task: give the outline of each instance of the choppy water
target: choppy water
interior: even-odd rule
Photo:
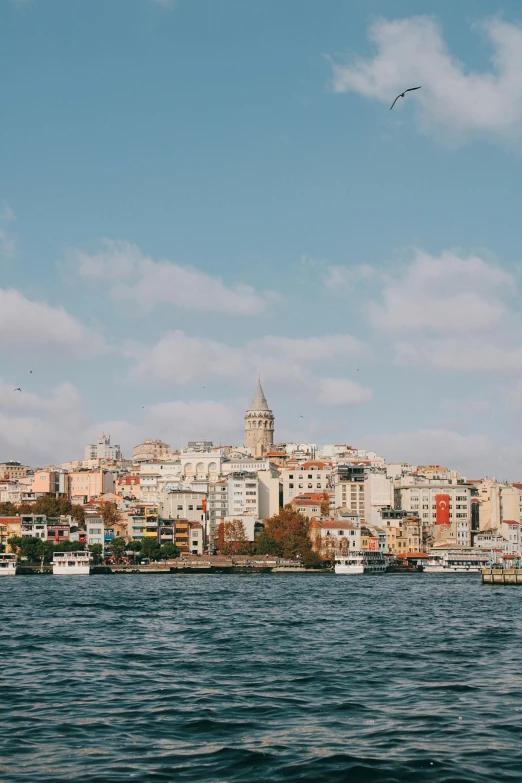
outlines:
[[[479,576],[408,576],[352,577],[297,575],[28,577],[0,578],[0,781],[7,781],[206,781],[410,781],[522,781],[522,679],[522,588],[481,586]]]

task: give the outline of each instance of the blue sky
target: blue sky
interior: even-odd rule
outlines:
[[[387,2],[375,0],[176,0],[0,0],[1,131],[0,163],[0,458],[42,463],[82,457],[83,445],[104,428],[128,451],[145,436],[161,437],[177,447],[191,437],[241,443],[243,413],[252,396],[258,370],[276,416],[276,439],[350,443],[382,452],[391,459],[448,464],[468,474],[521,479],[522,356],[520,307],[520,208],[522,188],[522,13],[515,2]],[[388,111],[395,94],[418,83],[423,86]]]

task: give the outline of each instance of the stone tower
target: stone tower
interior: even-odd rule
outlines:
[[[274,432],[274,417],[273,413],[269,408],[258,375],[258,381],[257,388],[250,407],[245,416],[245,440],[247,448],[253,456],[261,457],[270,450],[273,444]]]

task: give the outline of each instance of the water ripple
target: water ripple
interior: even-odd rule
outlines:
[[[49,577],[0,579],[2,686],[0,706],[0,780],[24,783],[156,781],[348,781],[352,783],[521,781],[522,673],[519,662],[522,639],[521,594],[512,588],[482,588],[479,578],[425,575],[414,578],[309,576],[280,576],[200,575],[176,577],[136,575],[124,580],[109,576],[64,580]]]

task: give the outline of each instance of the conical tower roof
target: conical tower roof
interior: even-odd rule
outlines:
[[[268,411],[270,410],[260,382],[260,377],[258,377],[258,381],[257,388],[250,407],[248,411]]]

